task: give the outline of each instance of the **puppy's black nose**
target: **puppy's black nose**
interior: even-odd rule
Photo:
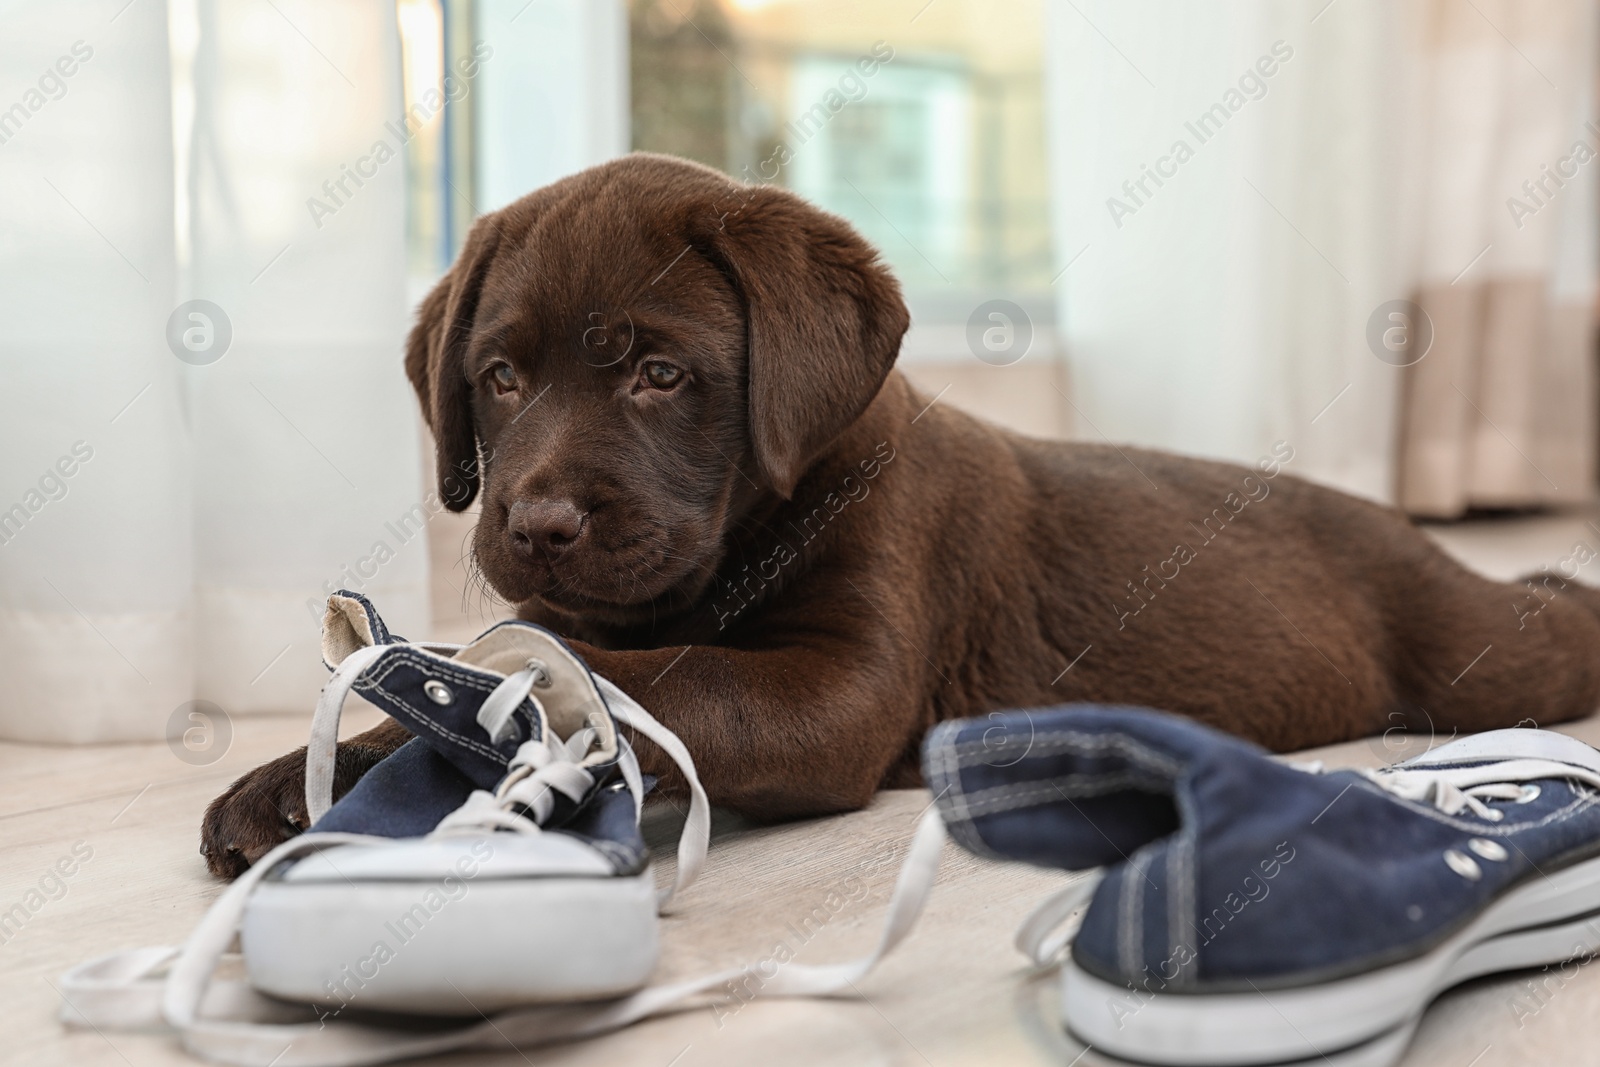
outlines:
[[[531,502],[519,501],[509,509],[508,528],[512,542],[519,554],[530,557],[539,552],[553,557],[571,547],[581,535],[585,527],[586,515],[571,501],[559,499],[546,499]]]

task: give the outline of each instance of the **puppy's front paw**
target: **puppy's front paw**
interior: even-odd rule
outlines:
[[[305,800],[305,753],[302,749],[256,768],[236,781],[209,806],[203,818],[200,851],[213,875],[234,879],[279,843],[305,830],[310,825]]]

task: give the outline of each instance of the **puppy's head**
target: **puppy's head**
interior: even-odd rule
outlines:
[[[703,166],[639,153],[564,179],[478,221],[454,266],[425,300],[408,344],[406,367],[436,439],[441,496],[453,511],[466,508],[482,488],[483,507],[473,546],[478,565],[499,593],[514,604],[538,600],[566,614],[624,626],[695,602],[712,579],[730,527],[765,498],[789,496],[808,467],[868,406],[891,369],[909,319],[896,282],[850,225],[777,187],[743,185]]]

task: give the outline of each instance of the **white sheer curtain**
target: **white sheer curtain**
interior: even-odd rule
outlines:
[[[190,695],[192,651],[189,446],[180,411],[180,366],[164,342],[165,321],[175,302],[171,133],[165,9],[159,4],[134,5],[113,22],[106,4],[10,4],[0,24],[0,68],[8,72],[0,104],[0,288],[0,575],[0,736],[61,741],[160,736],[170,712]]]
[[[1418,95],[1418,73],[1410,58],[1419,32],[1416,5],[1376,0],[1294,3],[1242,0],[1224,5],[1098,0],[1052,0],[1049,6],[1050,105],[1058,257],[1065,271],[1056,285],[1081,439],[1108,438],[1249,463],[1282,439],[1296,450],[1287,469],[1375,499],[1391,500],[1398,369],[1377,359],[1364,339],[1369,318],[1380,303],[1410,296],[1416,155],[1407,118]]]
[[[1428,0],[1423,60],[1429,83],[1425,108],[1426,196],[1417,301],[1427,312],[1435,334],[1432,350],[1408,374],[1401,425],[1400,504],[1413,514],[1455,518],[1470,507],[1519,507],[1580,502],[1592,498],[1595,472],[1595,175],[1600,144],[1595,107],[1596,7],[1587,0],[1478,0],[1479,8]]]
[[[195,442],[197,692],[231,713],[306,707],[326,675],[316,648],[323,586],[352,586],[375,598],[394,630],[409,637],[428,629],[427,557],[414,400],[404,377],[400,355],[407,322],[403,118],[398,34],[393,4],[274,0],[273,4],[199,0],[189,192],[193,225],[189,296],[213,300],[230,315],[235,337],[227,358],[189,371]]]
[[[377,4],[175,2],[169,5],[70,2],[11,5],[0,12],[0,68],[12,74],[0,107],[0,467],[0,738],[58,741],[159,739],[187,700],[211,699],[227,714],[306,709],[321,681],[312,611],[326,584],[363,586],[407,637],[427,630],[427,571],[415,413],[402,376],[399,347],[405,326],[404,160],[395,132],[403,111],[393,6]],[[181,303],[200,298],[222,310],[183,320],[171,346],[168,320]],[[392,154],[359,184],[346,177],[383,138]],[[218,359],[204,342],[226,332],[232,340]],[[197,330],[195,350],[180,343],[184,325]],[[336,209],[313,218],[312,197]]]
[[[1595,5],[1593,0],[1315,0],[1194,5],[1168,0],[1050,0],[1050,91],[1060,306],[1079,433],[1247,462],[1280,438],[1296,449],[1290,470],[1427,516],[1457,516],[1470,506],[1525,506],[1593,499],[1595,459],[1595,155]],[[1385,330],[1398,324],[1432,348],[1387,351]]]

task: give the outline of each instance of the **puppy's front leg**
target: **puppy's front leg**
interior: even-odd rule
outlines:
[[[309,822],[305,800],[306,748],[302,748],[264,764],[243,775],[209,805],[203,818],[200,850],[212,875],[233,879],[279,843],[307,829]],[[367,771],[413,736],[395,720],[386,718],[379,725],[337,745],[333,798],[340,798]]]
[[[866,649],[831,640],[799,647],[747,650],[716,646],[682,646],[648,650],[603,650],[581,642],[569,642],[597,673],[606,676],[684,741],[711,802],[759,819],[791,818],[858,809],[868,802],[894,763],[920,733],[926,704],[915,671],[906,668],[892,649]],[[660,777],[668,790],[681,783],[674,767],[658,748],[636,736],[632,738],[645,771]]]

